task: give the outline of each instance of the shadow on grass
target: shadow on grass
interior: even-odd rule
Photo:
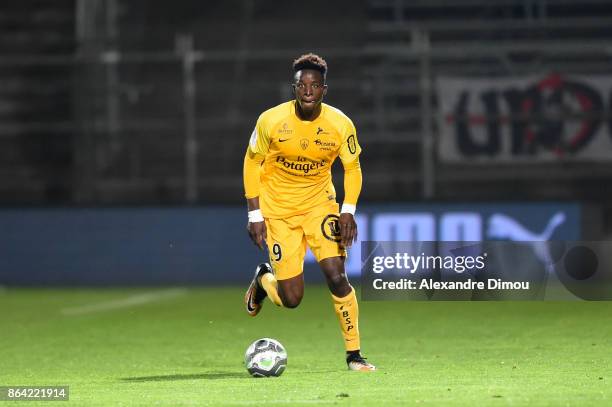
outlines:
[[[249,378],[248,374],[244,373],[230,372],[208,372],[210,373],[190,374],[184,374],[162,375],[154,376],[132,377],[121,378],[120,380],[126,382],[146,382],[167,381],[190,380],[196,380],[201,379],[208,380]]]

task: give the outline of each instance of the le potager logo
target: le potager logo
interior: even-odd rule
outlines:
[[[320,169],[325,168],[328,163],[325,159],[319,161],[307,159],[307,158],[299,156],[296,161],[291,160],[286,158],[282,156],[277,156],[275,162],[285,170],[291,173],[303,173],[303,175],[317,175]]]

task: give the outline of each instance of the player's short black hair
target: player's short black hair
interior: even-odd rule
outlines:
[[[312,69],[318,71],[322,74],[324,79],[326,78],[327,69],[328,69],[326,61],[318,55],[312,53],[308,53],[301,56],[294,60],[293,65],[294,73],[304,69]]]

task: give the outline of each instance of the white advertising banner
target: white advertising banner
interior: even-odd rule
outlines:
[[[534,162],[567,160],[574,161],[612,161],[612,76],[565,76],[557,74],[514,78],[470,78],[440,77],[437,81],[437,92],[439,104],[439,132],[438,155],[443,162],[472,163],[529,161]]]

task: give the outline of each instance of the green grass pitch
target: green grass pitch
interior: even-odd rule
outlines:
[[[249,318],[242,309],[243,288],[144,289],[62,290],[7,289],[0,293],[0,385],[70,385],[70,405],[128,406],[181,405],[206,406],[394,406],[419,405],[466,406],[612,406],[612,302],[361,302],[362,347],[366,356],[380,368],[374,373],[348,372],[343,359],[343,346],[329,295],[323,287],[307,286],[305,299],[298,309],[279,309],[267,301],[259,317]],[[251,341],[266,336],[281,340],[288,352],[288,366],[281,378],[257,379],[249,377],[243,366],[243,353]],[[61,406],[60,402],[20,402],[14,405]]]

